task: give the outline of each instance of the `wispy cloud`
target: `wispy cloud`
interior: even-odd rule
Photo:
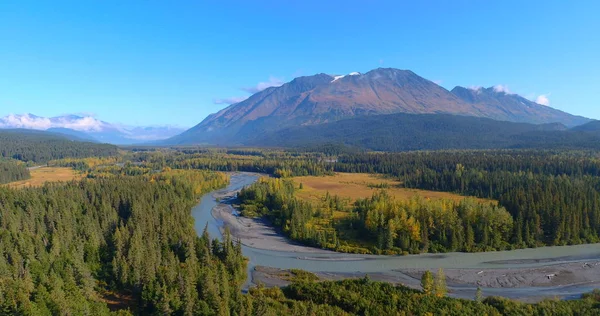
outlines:
[[[253,94],[261,91],[266,89],[270,87],[277,87],[282,85],[285,83],[283,79],[278,77],[270,76],[268,81],[260,82],[254,86],[248,87],[244,87],[240,88],[240,90]],[[233,97],[219,98],[213,99],[213,104],[221,105],[222,104],[228,104],[226,105],[237,103],[246,100],[249,96],[235,96]]]
[[[438,85],[441,85],[443,82],[443,80],[435,80],[431,81]]]
[[[544,95],[540,95],[536,98],[535,102],[542,105],[548,106],[550,105],[550,101],[548,97],[548,95],[546,95],[542,94]]]
[[[283,78],[279,78],[272,76],[270,76],[268,81],[263,82],[259,82],[257,85],[249,87],[245,87],[241,88],[243,90],[253,94],[268,88],[271,87],[276,87],[280,86],[284,84]]]
[[[245,100],[249,97],[245,97],[243,96],[241,97],[234,97],[224,98],[214,99],[213,102],[215,104],[232,104],[240,102]]]
[[[494,91],[498,93],[512,94],[508,87],[508,86],[500,84],[493,86]]]

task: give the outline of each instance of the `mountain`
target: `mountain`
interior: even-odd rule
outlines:
[[[440,149],[477,149],[512,148],[600,148],[600,137],[579,132],[570,131],[561,123],[553,123],[540,125],[491,120],[493,119],[443,114],[401,114],[394,114],[358,117],[324,124],[292,127],[256,136],[247,140],[247,145],[252,146],[295,147],[308,147],[326,144],[341,144],[353,147],[379,151],[435,150]]]
[[[79,141],[95,142],[97,143],[99,141],[94,138],[88,134],[84,132],[71,129],[67,128],[58,127],[54,127],[46,130],[48,132],[64,135],[68,137],[69,139]]]
[[[576,131],[595,134],[600,135],[600,121],[595,120],[583,125],[577,126],[571,129],[572,131]]]
[[[321,74],[297,78],[279,87],[272,87],[259,92],[241,102],[233,104],[217,113],[210,115],[198,125],[183,133],[166,141],[171,144],[208,144],[223,145],[244,144],[256,135],[262,135],[289,127],[314,125],[333,122],[344,119],[365,116],[400,113],[417,114],[448,114],[490,118],[507,121],[537,123],[561,123],[567,126],[572,126],[589,122],[586,118],[578,117],[544,106],[537,104],[518,96],[498,93],[484,89],[480,95],[458,87],[451,92],[432,82],[419,76],[411,71],[388,68],[379,68],[363,74],[353,73],[343,76],[336,76]]]
[[[575,116],[547,106],[536,103],[518,95],[509,93],[499,87],[481,88],[474,89],[457,86],[451,92],[465,102],[474,105],[482,111],[486,113],[485,117],[499,120],[540,124],[554,122],[559,122],[569,127],[575,126],[587,123],[591,120],[580,116]]]
[[[81,140],[115,144],[134,144],[166,139],[181,133],[184,129],[175,127],[167,126],[134,127],[108,123],[97,119],[91,116],[67,115],[49,118],[38,116],[31,114],[25,114],[19,115],[11,114],[4,117],[0,118],[0,129],[12,129],[16,128],[40,130],[46,130],[75,137]]]

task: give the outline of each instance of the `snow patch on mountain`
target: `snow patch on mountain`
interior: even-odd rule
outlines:
[[[361,74],[358,72],[352,72],[346,75],[344,75],[332,76],[335,78],[330,82],[334,82],[347,76],[356,76]]]

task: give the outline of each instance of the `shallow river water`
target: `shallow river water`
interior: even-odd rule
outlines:
[[[400,279],[411,278],[395,270],[405,269],[446,268],[478,269],[482,270],[492,268],[517,268],[536,267],[551,264],[582,261],[600,258],[600,244],[551,247],[480,253],[460,253],[428,254],[401,256],[387,256],[344,254],[340,253],[322,254],[274,251],[243,247],[244,255],[249,258],[249,272],[257,265],[286,269],[295,268],[316,272],[351,272],[372,273],[383,272],[396,276]],[[592,290],[594,286],[588,285],[579,286],[575,285],[557,287],[537,288],[487,288],[483,291],[489,295],[499,295],[507,297],[518,298],[524,296],[557,296],[571,298]],[[221,236],[219,228],[222,224],[213,218],[211,211],[217,204],[212,192],[205,195],[200,202],[192,211],[195,221],[196,233],[201,234],[204,228],[208,223],[208,230],[211,236]],[[222,191],[234,191],[253,183],[257,180],[258,176],[253,174],[237,173],[232,175],[230,185]],[[468,286],[462,287],[455,287],[458,293],[463,289],[466,294],[457,296],[472,297],[470,292],[475,289]]]

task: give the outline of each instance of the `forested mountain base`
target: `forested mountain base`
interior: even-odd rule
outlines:
[[[249,145],[260,146],[294,147],[313,146],[330,143],[337,143],[369,150],[395,152],[414,150],[528,148],[600,149],[600,139],[597,134],[565,130],[561,124],[551,124],[539,125],[490,120],[486,118],[440,114],[402,114],[396,114],[364,116],[316,125],[304,125],[285,128],[272,132],[257,132],[240,140]]]

